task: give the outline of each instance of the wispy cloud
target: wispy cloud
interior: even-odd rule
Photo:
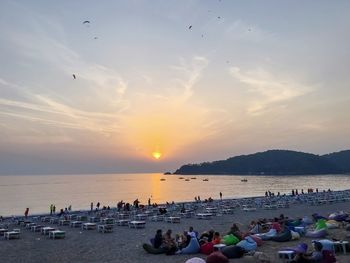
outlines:
[[[261,114],[273,105],[291,100],[292,99],[302,96],[314,90],[314,88],[300,83],[288,76],[278,76],[260,68],[255,70],[247,71],[243,71],[237,67],[232,67],[230,70],[230,74],[238,81],[246,85],[252,98],[247,112],[252,115],[257,115]]]
[[[172,66],[172,68],[182,73],[184,78],[180,79],[178,78],[177,77],[176,82],[181,85],[184,89],[181,99],[184,103],[186,101],[193,96],[194,91],[194,87],[201,77],[203,70],[208,66],[209,62],[207,58],[200,56],[196,56],[189,62],[191,63],[186,62],[182,57],[180,60],[180,64],[175,66]]]

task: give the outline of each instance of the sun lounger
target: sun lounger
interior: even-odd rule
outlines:
[[[19,239],[20,237],[20,232],[16,231],[7,231],[9,232],[5,232],[4,235],[5,239],[9,240],[12,239]]]
[[[69,220],[65,220],[63,219],[59,221],[59,225],[64,226],[69,226],[71,221]]]
[[[139,214],[135,215],[135,220],[140,221],[145,221],[147,217],[147,215],[145,214]]]
[[[101,220],[101,218],[99,217],[90,217],[89,220],[89,222],[94,223],[102,221]]]
[[[213,214],[209,213],[197,213],[196,216],[197,219],[201,219],[208,220],[212,218]]]
[[[115,219],[113,218],[105,218],[100,221],[104,224],[109,224],[114,225],[115,223]]]
[[[336,250],[338,246],[340,249],[341,247],[341,249],[344,255],[345,253],[346,255],[346,250],[347,252],[346,248],[349,243],[348,241],[334,241],[333,243]]]
[[[10,230],[3,228],[2,228],[0,230],[0,236],[5,236],[3,235]]]
[[[243,207],[243,211],[248,212],[252,212],[256,211],[256,208],[255,207],[251,207],[245,206],[247,207]]]
[[[41,225],[34,225],[36,226],[32,226],[31,229],[32,232],[41,232],[41,229],[45,226]]]
[[[50,231],[49,234],[49,238],[55,239],[58,238],[56,239],[61,239],[65,238],[65,231],[57,230],[53,230],[55,231]]]
[[[129,224],[129,228],[137,228],[135,229],[140,228],[145,228],[145,226],[146,222],[144,221],[130,221]]]
[[[50,222],[49,220],[50,224],[58,224],[59,223],[59,219],[57,218],[50,218]]]
[[[41,220],[41,222],[50,222],[51,217],[42,217]]]
[[[172,223],[180,223],[180,217],[168,216],[170,217],[165,217],[165,222]]]
[[[85,215],[80,215],[82,216],[77,216],[77,221],[88,221],[88,217]]]
[[[81,227],[82,227],[83,230],[95,230],[97,226],[96,223],[83,223]]]
[[[49,232],[57,230],[55,228],[49,227],[44,227],[42,228],[41,229],[41,233],[44,235],[48,235],[49,233]]]
[[[217,213],[217,208],[215,207],[208,207],[204,210],[206,210],[206,212],[214,215]]]
[[[31,221],[27,220],[23,220],[25,221],[20,221],[19,225],[23,227],[27,225],[25,224],[31,223]]]
[[[31,227],[36,225],[36,223],[30,223],[26,224],[25,228],[29,230],[31,230]]]
[[[74,228],[78,227],[82,227],[81,226],[83,222],[81,221],[73,221],[71,222],[70,223],[70,227]]]
[[[71,220],[76,220],[77,219],[77,215],[75,214],[70,214],[72,215],[68,215],[68,219]]]
[[[183,218],[191,218],[194,214],[194,213],[189,211],[187,212],[179,213],[179,215]]]
[[[162,221],[164,221],[164,216],[162,215],[155,215],[151,217],[151,221],[157,222]]]
[[[121,220],[117,220],[116,223],[118,226],[128,226],[130,221],[129,219],[119,219]]]
[[[122,214],[118,214],[117,217],[119,219],[129,219],[130,215],[129,214],[121,213]]]
[[[233,209],[228,209],[230,208],[226,209],[223,209],[222,212],[224,214],[233,214],[234,213]]]
[[[113,225],[98,225],[98,232],[105,233],[109,233],[113,232]]]

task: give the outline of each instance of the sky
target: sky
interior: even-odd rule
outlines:
[[[232,156],[274,149],[287,149],[321,154],[350,149],[350,1],[258,1],[140,0],[110,1],[69,0],[55,1],[35,0],[31,1],[1,0],[0,5],[0,174],[28,174],[158,172],[173,171],[183,164],[225,159]]]

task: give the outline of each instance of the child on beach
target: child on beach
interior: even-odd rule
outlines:
[[[238,238],[240,240],[242,240],[243,236],[243,233],[242,233],[237,225],[238,224],[233,223],[232,227],[231,227],[229,232],[227,233],[228,235],[232,234]]]
[[[172,230],[169,229],[164,235],[163,240],[163,246],[166,250],[167,251],[166,254],[169,255],[174,255],[177,249],[177,246],[175,240],[171,235],[172,234]]]

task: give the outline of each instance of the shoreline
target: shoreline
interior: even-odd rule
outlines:
[[[295,195],[289,194],[282,194],[278,197],[277,195],[268,197],[264,196],[236,197],[238,198],[223,198],[222,200],[218,199],[213,199],[214,202],[226,201],[227,202],[233,202],[237,201],[238,202],[248,200],[252,200],[269,198],[272,202],[278,201],[278,199],[282,199],[289,198],[290,200],[298,197],[302,199],[304,198],[327,194],[328,193],[350,193],[350,189],[343,190],[331,190],[330,192],[326,191],[307,193]],[[180,205],[185,204],[191,205],[205,203],[211,203],[209,202],[205,202],[204,199],[199,202],[193,201],[177,201],[173,203],[176,205]],[[31,214],[27,217],[31,218],[33,217],[50,216],[57,216],[58,212],[54,214],[47,213],[39,213]],[[77,213],[80,214],[85,213],[89,213],[92,211],[88,209],[78,209],[76,210],[69,211],[69,214]],[[0,215],[4,219],[19,218],[24,217],[24,215]],[[167,204],[168,203],[159,203],[157,207],[162,207],[172,205],[171,203]],[[105,211],[115,212],[117,211],[117,207],[110,207],[110,210]],[[143,207],[148,207],[148,205],[139,204],[145,206]],[[92,212],[96,212],[95,208]],[[102,212],[102,209],[97,210]]]

